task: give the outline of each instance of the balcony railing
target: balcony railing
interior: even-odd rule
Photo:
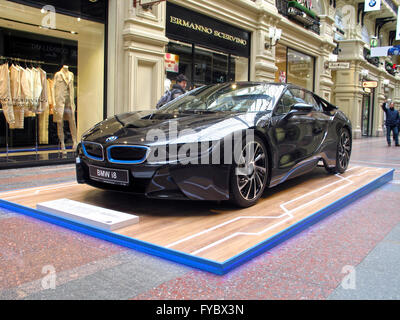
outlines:
[[[304,7],[295,1],[281,0],[276,0],[276,6],[279,13],[293,21],[304,26],[307,29],[319,35],[320,33],[320,20],[318,16],[313,12]]]

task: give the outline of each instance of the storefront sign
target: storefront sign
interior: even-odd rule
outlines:
[[[329,62],[329,66],[328,64],[329,69],[337,70],[342,69],[349,69],[350,67],[350,63],[348,62]]]
[[[171,72],[178,73],[179,71],[179,56],[174,54],[166,53],[165,56],[165,68],[167,72]]]
[[[364,8],[364,12],[376,11],[380,10],[381,6],[381,0],[365,0]]]
[[[378,82],[376,81],[363,81],[362,84],[363,88],[377,88],[378,84]]]
[[[379,47],[371,48],[371,52],[370,56],[373,57],[384,57],[388,56],[388,50],[392,48],[392,46],[381,46]]]
[[[197,13],[179,6],[167,2],[167,11],[166,34],[169,38],[192,43],[198,44],[227,53],[230,53],[238,56],[249,57],[250,53],[250,33],[202,14]]]

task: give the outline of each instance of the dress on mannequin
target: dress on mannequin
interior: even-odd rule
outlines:
[[[73,150],[75,150],[77,146],[77,131],[75,117],[75,111],[76,109],[74,101],[74,74],[70,72],[68,66],[64,65],[60,71],[55,74],[54,79],[54,89],[55,101],[54,114],[53,121],[57,123],[57,127],[58,135],[61,145],[61,149],[65,150],[64,124],[64,120],[67,120],[69,123],[69,127],[71,134],[73,142]]]

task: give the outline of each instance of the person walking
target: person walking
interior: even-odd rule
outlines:
[[[177,77],[176,82],[172,87],[172,99],[174,99],[181,95],[186,93],[186,90],[188,81],[185,75],[181,74]]]
[[[170,91],[169,89],[169,85],[167,90],[167,87],[166,90],[163,96],[161,97],[156,106],[157,109],[161,108],[162,106],[175,99],[179,96],[186,93],[187,82],[188,82],[187,78],[182,74],[181,74],[176,78],[176,82],[172,87]]]
[[[398,111],[394,109],[394,103],[389,100],[385,100],[381,107],[383,107],[382,108],[386,115],[386,120],[385,122],[387,134],[387,140],[388,146],[391,146],[391,133],[393,130],[393,134],[396,146],[400,146],[399,144],[398,135],[399,131],[398,130],[398,124],[400,116],[399,115]],[[389,109],[388,107],[389,104]]]

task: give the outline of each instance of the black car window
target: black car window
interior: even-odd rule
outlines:
[[[305,92],[304,90],[295,88],[291,88],[290,90],[292,93],[296,102],[294,103],[307,103],[305,99]]]
[[[322,108],[318,102],[317,102],[312,93],[308,92],[306,92],[305,95],[305,99],[306,103],[314,106],[314,110],[320,112],[322,111]]]
[[[280,115],[285,114],[289,112],[291,108],[291,106],[297,102],[290,90],[286,90],[280,99],[277,105],[275,112],[276,115]]]
[[[159,109],[159,113],[173,113],[177,112],[188,113],[199,113],[228,112],[252,112],[271,111],[277,98],[284,89],[284,85],[261,83],[253,83],[239,82],[237,83],[230,83],[206,86],[199,88],[175,99]]]

